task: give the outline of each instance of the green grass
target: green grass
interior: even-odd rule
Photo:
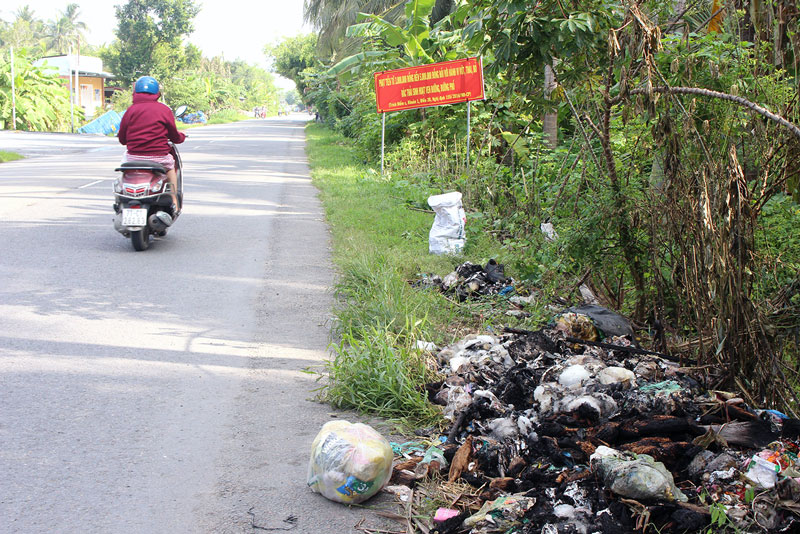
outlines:
[[[325,390],[325,399],[335,407],[358,410],[363,413],[374,413],[398,422],[405,422],[409,427],[436,422],[440,417],[438,412],[428,401],[423,379],[434,379],[433,371],[426,365],[425,356],[408,343],[402,344],[399,338],[377,326],[356,335],[346,333],[342,335],[340,343],[333,345],[334,355],[327,368],[330,384]]]
[[[22,159],[25,157],[13,152],[5,151],[0,150],[0,163]]]
[[[209,115],[208,121],[208,125],[229,123],[243,120],[247,120],[251,118],[245,114],[235,110],[223,110]]]
[[[423,212],[428,195],[441,192],[384,177],[357,159],[355,150],[350,142],[321,125],[311,122],[306,128],[307,148],[314,184],[318,187],[332,235],[334,260],[340,272],[337,295],[334,354],[327,367],[327,379],[321,395],[335,406],[370,413],[412,424],[429,423],[438,416],[425,399],[424,384],[434,378],[433,364],[414,348],[417,340],[432,341],[442,346],[462,336],[467,330],[474,331],[502,322],[512,322],[495,309],[498,302],[457,303],[436,291],[415,289],[409,282],[419,278],[419,273],[447,274],[464,261],[484,264],[501,247],[486,233],[468,233],[467,247],[463,256],[437,256],[428,253],[428,233],[434,218],[433,212]]]

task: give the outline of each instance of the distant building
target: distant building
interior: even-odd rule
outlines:
[[[57,68],[58,76],[63,79],[65,87],[69,88],[75,84],[78,88],[72,87],[75,103],[83,108],[86,117],[93,117],[98,107],[102,111],[105,100],[104,88],[106,79],[113,78],[112,74],[103,71],[103,67],[101,58],[87,56],[64,55],[45,57],[35,61],[34,65],[39,67],[46,66]],[[77,68],[77,85],[75,79],[75,72]]]

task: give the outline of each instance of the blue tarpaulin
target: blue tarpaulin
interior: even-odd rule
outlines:
[[[107,112],[78,129],[78,133],[85,134],[100,134],[102,135],[117,134],[123,114],[112,110]]]
[[[187,114],[180,118],[181,121],[188,124],[201,123],[205,124],[207,121],[206,115],[201,111],[197,111],[199,112],[191,113]]]

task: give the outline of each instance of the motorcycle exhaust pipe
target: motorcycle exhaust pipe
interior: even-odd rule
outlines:
[[[150,227],[156,232],[162,232],[172,225],[173,221],[172,217],[167,213],[162,211],[158,211],[150,216],[148,220]]]

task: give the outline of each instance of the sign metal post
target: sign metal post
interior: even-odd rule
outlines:
[[[386,115],[385,111],[382,115],[382,122],[381,145],[381,174],[383,177],[384,171],[384,162],[385,140],[385,133]]]
[[[471,101],[467,101],[467,132],[466,155],[466,166],[468,170],[470,166],[470,147],[471,125]]]

